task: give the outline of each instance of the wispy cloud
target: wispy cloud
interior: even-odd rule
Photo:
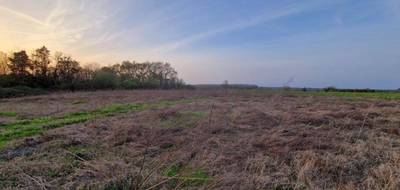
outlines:
[[[8,48],[28,48],[26,49],[35,48],[44,45],[50,46],[51,48],[74,52],[74,47],[79,47],[94,43],[99,43],[100,40],[108,40],[109,37],[90,36],[89,32],[93,32],[101,27],[107,19],[108,14],[103,10],[105,1],[93,3],[91,9],[85,9],[87,1],[72,1],[58,0],[52,2],[52,8],[43,10],[47,15],[46,17],[39,19],[31,16],[29,12],[24,12],[18,11],[18,5],[17,3],[13,9],[0,4],[0,13],[3,17],[1,22],[0,30],[3,34],[0,38],[2,44],[8,46]],[[37,1],[38,4],[42,3],[44,4],[49,3],[44,1]],[[84,56],[78,53],[78,56]]]
[[[166,52],[175,50],[179,48],[201,40],[222,34],[244,29],[258,25],[263,24],[277,20],[285,17],[289,17],[306,11],[311,10],[326,4],[331,4],[331,2],[314,1],[310,1],[306,3],[293,3],[282,8],[277,10],[267,10],[262,14],[253,17],[249,19],[239,21],[231,23],[222,24],[221,26],[204,31],[179,40],[177,41],[162,45],[151,50],[153,51],[158,52]]]
[[[114,63],[123,59],[172,61],[185,80],[191,82],[202,81],[219,82],[225,79],[238,82],[252,79],[260,84],[282,84],[292,76],[296,76],[296,85],[303,81],[319,81],[323,77],[329,75],[332,83],[335,77],[330,71],[334,68],[342,76],[346,76],[342,70],[353,64],[353,73],[360,73],[355,70],[362,66],[367,67],[372,71],[377,69],[373,62],[384,63],[393,70],[399,69],[394,66],[399,57],[396,53],[399,37],[397,24],[400,19],[400,0],[368,0],[362,1],[340,0],[331,1],[321,0],[288,0],[276,1],[272,0],[238,1],[225,0],[211,1],[188,1],[184,0],[166,1],[142,0],[122,0],[118,1],[106,0],[37,0],[33,1],[15,0],[0,0],[0,51],[22,49],[31,50],[46,44],[51,50],[60,50],[72,55],[85,62]],[[330,82],[321,80],[324,86]],[[380,74],[382,81],[387,75]],[[398,74],[391,77],[398,79]],[[349,80],[353,79],[349,73]]]
[[[13,16],[18,18],[23,19],[34,24],[35,24],[46,27],[48,26],[47,23],[43,22],[42,21],[35,18],[27,14],[25,14],[21,12],[11,9],[7,7],[3,6],[0,5],[0,11],[5,12]]]

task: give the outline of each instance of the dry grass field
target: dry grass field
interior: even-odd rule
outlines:
[[[277,92],[257,90],[218,91],[214,90],[173,90],[167,91],[109,91],[64,93],[0,100],[0,189],[197,189],[274,189],[278,190],[305,189],[400,189],[400,100],[375,97],[353,98],[305,93]]]

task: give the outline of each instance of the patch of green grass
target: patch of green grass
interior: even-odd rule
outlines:
[[[195,127],[200,119],[204,117],[205,116],[205,112],[193,111],[186,111],[184,112],[180,112],[175,115],[171,116],[170,117],[166,119],[161,121],[161,126],[166,127]]]
[[[60,177],[60,173],[56,170],[51,170],[47,171],[47,176],[52,178],[59,177]]]
[[[0,112],[0,117],[17,117],[17,113],[13,112]]]
[[[350,98],[357,98],[355,99],[362,98],[371,98],[375,99],[394,100],[400,100],[400,93],[394,92],[317,92],[314,94],[325,96],[332,96]]]
[[[372,99],[393,100],[400,100],[400,92],[379,92],[381,91],[373,92],[336,92],[314,91],[305,91],[307,92],[296,90],[291,90],[287,91],[283,90],[279,90],[259,89],[256,89],[252,90],[241,90],[247,93],[259,95],[271,95],[279,93],[282,94],[286,95],[303,96],[327,96],[342,97],[350,99],[363,99],[368,98]]]
[[[170,166],[165,173],[166,176],[169,177],[174,177],[178,175],[182,170],[183,166],[182,168],[182,165],[178,164],[177,164]]]
[[[200,186],[204,184],[210,180],[211,180],[211,177],[207,175],[205,171],[200,169],[198,169],[194,171],[191,176],[192,179],[187,180],[188,187],[189,186]]]
[[[304,96],[310,95],[321,96],[328,96],[341,97],[346,98],[350,100],[365,99],[372,99],[391,100],[400,100],[400,93],[398,92],[326,92],[322,91],[318,92],[311,92],[293,91],[289,91],[288,94]]]
[[[207,175],[205,171],[201,169],[195,169],[188,167],[184,167],[179,164],[175,164],[177,165],[173,165],[166,170],[165,175],[168,177],[173,178],[170,182],[170,186],[175,186],[180,183],[182,183],[184,187],[194,187],[201,186],[205,184],[212,179],[211,178],[211,177]]]
[[[77,155],[80,154],[84,154],[90,151],[87,149],[87,148],[79,146],[71,146],[73,147],[69,147],[68,150],[72,153]]]
[[[100,118],[109,117],[130,112],[131,111],[138,111],[147,109],[152,108],[158,108],[165,107],[176,104],[178,102],[170,101],[164,101],[156,103],[148,103],[126,104],[119,104],[108,106],[104,108],[99,109],[85,112],[80,112],[70,113],[66,115],[59,117],[45,117],[28,120],[20,120],[13,123],[5,124],[0,126],[0,150],[4,148],[10,141],[21,138],[26,137],[32,136],[40,134],[49,129],[54,128],[62,127],[68,125],[94,120]],[[186,102],[190,102],[190,100],[183,100]],[[183,102],[181,99],[179,102]]]
[[[124,105],[113,105],[105,108],[87,112],[83,112],[71,113],[61,117],[46,117],[29,120],[21,120],[14,123],[7,124],[0,127],[0,149],[3,148],[6,142],[16,139],[24,137],[33,136],[41,133],[51,128],[55,128],[73,124],[80,123],[92,120],[103,117],[107,117],[135,110],[140,110],[142,106],[139,104],[126,104]]]

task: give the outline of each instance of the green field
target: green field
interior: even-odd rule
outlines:
[[[371,98],[376,99],[395,100],[400,100],[400,93],[396,92],[310,92],[313,94],[325,96],[333,96],[351,98]]]

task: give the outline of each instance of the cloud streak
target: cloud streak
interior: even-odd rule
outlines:
[[[48,26],[47,23],[41,21],[27,14],[22,13],[18,11],[0,5],[0,10],[1,12],[5,12],[14,16],[25,20],[30,22],[34,24],[36,24],[40,26],[46,27]]]
[[[249,19],[239,21],[234,23],[222,24],[222,26],[198,33],[171,43],[162,45],[159,47],[153,49],[152,51],[159,52],[165,52],[172,51],[184,46],[189,45],[195,42],[212,37],[223,34],[235,31],[244,29],[266,23],[275,21],[282,18],[288,17],[307,11],[311,10],[323,5],[327,4],[320,1],[311,1],[307,3],[294,3],[284,7],[278,10],[271,11],[267,10],[262,14],[253,17]]]
[[[238,82],[243,81],[270,85],[274,83],[280,85],[292,76],[296,76],[296,85],[319,84],[327,84],[341,86],[330,71],[334,70],[343,78],[355,79],[351,73],[341,72],[347,68],[355,69],[364,67],[370,71],[380,69],[372,63],[378,62],[393,70],[400,69],[394,62],[399,58],[397,54],[399,34],[395,33],[400,16],[400,4],[398,0],[364,1],[339,0],[335,1],[317,0],[289,0],[275,1],[271,0],[237,1],[226,0],[212,1],[194,1],[178,0],[174,1],[132,0],[113,1],[109,0],[96,1],[86,0],[40,0],[30,1],[18,0],[8,1],[0,0],[0,51],[23,49],[32,50],[46,44],[51,50],[60,50],[72,55],[85,62],[98,62],[104,64],[114,63],[124,59],[171,61],[188,82],[220,82],[225,79]],[[385,81],[385,74],[378,73],[376,78]],[[331,76],[328,80],[322,76]],[[390,78],[400,78],[394,75]]]

